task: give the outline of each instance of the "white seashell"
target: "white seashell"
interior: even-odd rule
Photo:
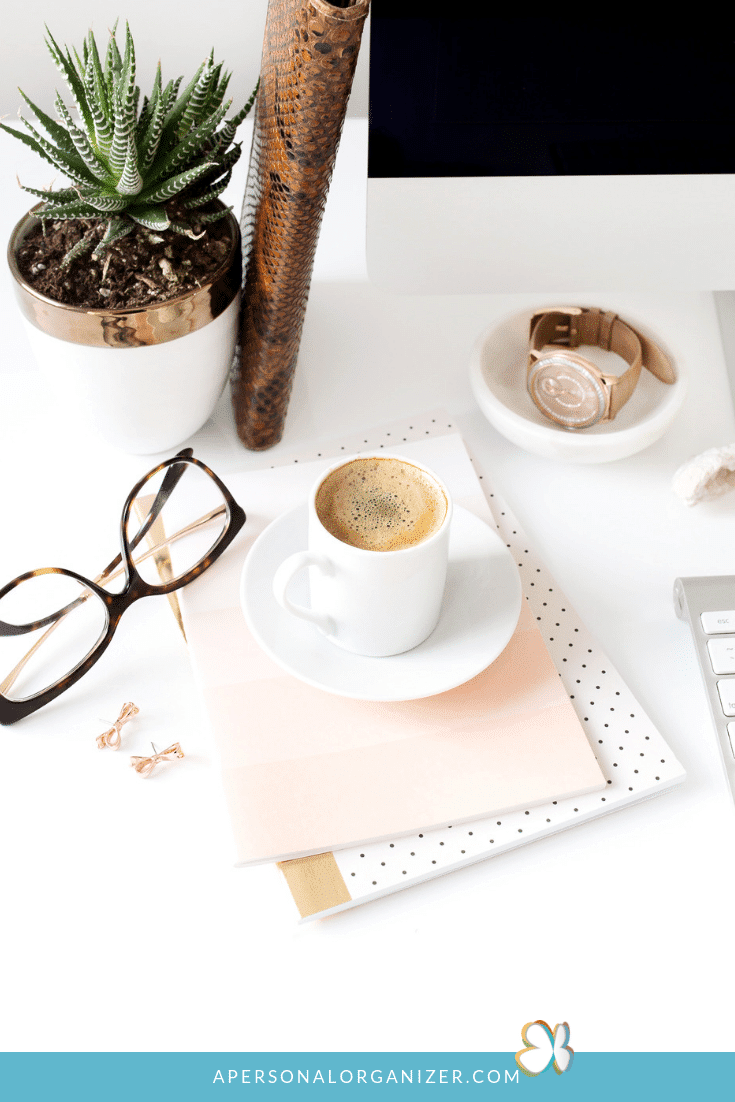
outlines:
[[[691,506],[703,501],[711,500],[735,489],[735,443],[717,448],[711,448],[683,464],[674,475],[672,485],[674,491],[687,505]]]

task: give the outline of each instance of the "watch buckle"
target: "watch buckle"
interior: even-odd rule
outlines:
[[[580,335],[577,320],[584,313],[581,307],[556,306],[537,312],[531,317],[530,328],[530,336],[532,336],[535,328],[540,319],[550,314],[558,315],[555,327],[555,335],[549,337],[547,344],[573,348],[578,346],[580,342]]]

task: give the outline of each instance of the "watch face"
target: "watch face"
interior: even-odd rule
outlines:
[[[606,394],[601,383],[582,358],[565,353],[552,353],[544,355],[535,362],[528,375],[527,385],[529,393],[540,411],[555,422],[569,429],[585,428],[595,424],[603,418],[606,408]]]

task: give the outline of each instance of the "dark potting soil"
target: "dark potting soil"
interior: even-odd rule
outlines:
[[[206,283],[226,258],[231,242],[230,220],[224,218],[205,226],[203,235],[194,240],[186,235],[170,231],[158,234],[138,226],[130,233],[113,244],[96,261],[92,256],[94,247],[104,234],[105,224],[82,219],[40,222],[24,239],[18,253],[17,262],[21,274],[36,291],[64,304],[93,309],[118,309],[135,308],[177,297]],[[63,269],[61,262],[66,253],[94,226],[94,243],[91,250]]]

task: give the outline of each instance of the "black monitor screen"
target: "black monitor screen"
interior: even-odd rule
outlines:
[[[707,174],[735,172],[735,15],[712,17],[712,7],[679,9],[655,7],[656,15],[618,5],[559,5],[557,13],[536,16],[507,14],[425,17],[426,5],[372,0],[371,21],[369,173],[371,177]],[[472,13],[473,4],[458,5]]]

